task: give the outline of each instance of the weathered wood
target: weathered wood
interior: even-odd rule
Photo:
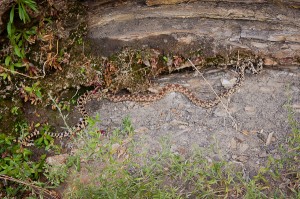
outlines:
[[[297,6],[300,1],[289,1],[290,4],[282,3],[269,3],[265,0],[246,1],[231,0],[227,1],[201,1],[185,3],[174,5],[168,5],[149,7],[140,1],[125,1],[124,3],[113,6],[98,6],[92,2],[88,2],[89,10],[89,32],[88,37],[93,43],[93,52],[102,55],[108,55],[120,49],[125,46],[130,46],[136,48],[148,47],[160,49],[164,51],[184,54],[192,50],[200,49],[208,56],[212,56],[218,54],[226,55],[238,49],[245,50],[264,56],[270,57],[282,64],[299,64],[300,50],[300,10]]]

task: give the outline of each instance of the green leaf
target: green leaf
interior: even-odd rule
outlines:
[[[10,65],[9,67],[11,71],[15,71],[14,66],[15,65]],[[13,72],[13,74],[14,74],[14,73]]]
[[[17,33],[15,37],[15,40],[18,41],[20,39],[21,35],[21,33]]]
[[[0,76],[2,76],[4,80],[7,78],[8,74],[6,73],[1,73]]]
[[[17,62],[19,63],[15,63],[14,66],[17,67],[23,67],[25,66],[21,64],[23,63]]]
[[[30,87],[27,86],[23,89],[28,92],[32,92],[34,90]]]
[[[42,95],[40,91],[36,91],[35,93],[38,98],[42,98]]]
[[[8,66],[9,66],[9,65],[11,61],[11,57],[9,56],[8,55],[5,59],[5,65]]]
[[[23,41],[21,40],[19,40],[18,45],[20,48],[22,47],[23,43]]]
[[[15,54],[19,57],[22,58],[22,53],[21,55],[20,49],[16,44],[14,47]]]
[[[38,145],[42,145],[41,144],[43,141],[43,137],[40,138],[35,141]]]
[[[12,25],[14,18],[15,6],[13,6],[10,12],[10,19],[9,23],[11,23]]]
[[[25,7],[24,4],[21,4],[22,8],[25,21],[23,22],[26,23],[28,21],[30,21],[30,19],[29,15],[28,15]]]
[[[46,154],[43,154],[43,156],[42,154],[40,158],[43,162],[46,158]]]
[[[25,24],[26,20],[24,15],[24,11],[22,7],[22,3],[19,3],[18,6],[19,17]]]
[[[22,58],[25,57],[25,48],[22,48],[21,50],[21,54]]]
[[[46,139],[44,139],[44,143],[47,147],[49,145],[49,141]]]
[[[37,87],[40,83],[40,81],[38,81],[34,83],[33,86],[33,87],[37,88]]]
[[[12,33],[12,29],[11,26],[12,28],[12,23],[8,22],[7,27],[7,32],[9,37],[11,37]]]
[[[31,0],[24,0],[24,1],[28,7],[29,7],[36,12],[38,11],[37,8],[36,2]]]

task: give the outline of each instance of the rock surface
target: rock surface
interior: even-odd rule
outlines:
[[[139,150],[154,153],[160,150],[159,141],[164,137],[168,137],[172,142],[171,151],[177,154],[186,155],[195,147],[200,147],[207,157],[212,159],[216,158],[231,162],[240,162],[251,171],[257,171],[264,162],[268,156],[279,157],[277,149],[280,144],[285,144],[286,138],[291,131],[288,119],[286,105],[290,99],[290,106],[297,107],[300,102],[300,68],[292,70],[288,69],[275,70],[265,69],[260,75],[253,75],[247,74],[244,85],[237,92],[217,106],[210,109],[204,109],[193,104],[181,94],[175,93],[170,93],[161,100],[151,103],[124,102],[114,103],[105,100],[89,102],[87,106],[91,115],[99,114],[101,121],[98,128],[111,133],[113,129],[122,127],[122,119],[129,115],[136,130],[135,139],[139,145]],[[166,83],[178,83],[186,86],[195,92],[202,99],[213,98],[214,95],[210,88],[200,76],[195,76],[191,79],[192,74],[175,74],[157,81],[160,86]],[[235,73],[224,72],[204,74],[217,93],[224,89],[220,82],[222,78],[232,79]],[[300,121],[300,112],[295,112],[296,120]]]
[[[287,3],[269,3],[263,0],[259,1],[200,1],[171,5],[147,7],[144,1],[125,1],[122,3],[104,6],[90,1],[87,4],[89,8],[89,32],[88,36],[93,44],[93,52],[98,55],[108,55],[121,49],[122,47],[127,46],[138,48],[147,47],[160,49],[166,52],[172,52],[182,54],[186,54],[194,50],[199,50],[206,56],[212,56],[219,54],[226,56],[232,52],[238,50],[249,51],[268,58],[268,64],[277,63],[286,65],[295,64],[299,64],[300,50],[300,28],[299,24],[300,12],[297,1]]]

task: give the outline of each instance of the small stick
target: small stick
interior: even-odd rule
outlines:
[[[37,79],[45,76],[36,76],[32,77],[25,74],[21,73],[17,71],[13,71],[2,66],[0,66],[0,68],[4,70],[5,71],[11,72],[12,74],[16,74],[32,79]]]
[[[219,96],[216,92],[212,86],[203,75],[196,67],[190,59],[188,59],[188,60],[196,71],[198,72],[205,81],[210,87],[213,92],[217,97],[218,98],[220,99],[220,102],[224,108],[226,112],[232,120],[237,131],[237,129],[236,120],[233,118],[228,110],[227,106],[223,103]]]
[[[62,119],[63,119],[65,125],[68,130],[71,131],[71,129],[68,125],[65,119],[66,119],[67,116],[63,115],[61,110],[57,103],[56,103],[54,99],[49,92],[48,95],[51,100],[55,106],[58,110]]]
[[[6,175],[0,175],[0,179],[12,181],[17,183],[25,185],[31,187],[36,193],[38,189],[38,191],[43,193],[48,196],[46,197],[48,198],[58,199],[62,198],[60,196],[55,193],[57,192],[47,190],[47,189],[34,185],[34,184],[23,181],[20,180]]]

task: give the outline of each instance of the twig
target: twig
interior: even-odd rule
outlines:
[[[70,98],[72,99],[76,96],[79,90],[79,88],[77,88],[75,94]]]
[[[199,73],[204,80],[209,86],[213,92],[217,97],[220,101],[220,102],[224,108],[226,112],[234,123],[236,129],[237,129],[236,120],[233,118],[228,110],[227,106],[223,103],[221,99],[214,89],[213,87],[207,80],[203,75],[196,67],[190,59],[188,59],[188,60],[196,71]]]
[[[47,189],[37,186],[32,183],[30,183],[23,181],[20,180],[6,175],[0,175],[0,179],[12,181],[17,183],[25,185],[31,187],[34,191],[38,190],[40,194],[40,192],[41,192],[46,195],[47,195],[47,197],[55,199],[59,199],[61,198],[60,196],[55,193],[57,192],[47,190]]]
[[[71,129],[68,125],[66,121],[66,117],[68,116],[63,115],[61,110],[57,103],[56,103],[54,99],[49,92],[48,95],[51,100],[55,106],[58,110],[62,119],[63,119],[63,121],[67,129],[70,131]]]
[[[21,73],[17,71],[13,71],[2,66],[0,66],[0,68],[4,70],[5,71],[11,72],[12,74],[16,74],[32,79],[37,79],[45,76],[36,76],[32,77],[25,74]]]

